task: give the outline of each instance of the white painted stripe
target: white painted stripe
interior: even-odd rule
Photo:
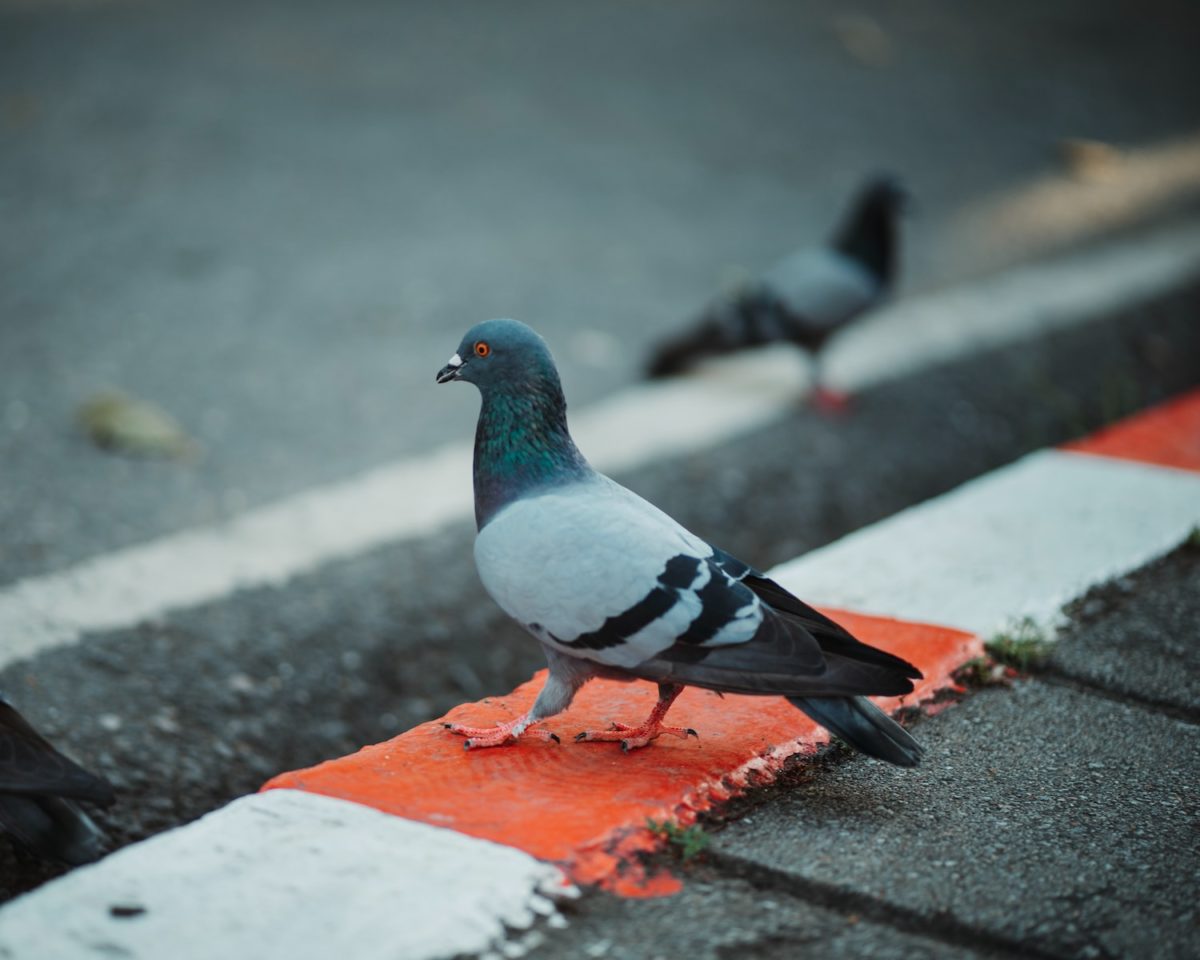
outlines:
[[[357,553],[396,538],[422,536],[466,515],[471,503],[471,450],[461,445],[313,490],[246,513],[226,523],[177,533],[89,560],[63,572],[17,582],[0,592],[0,666],[62,643],[70,642],[87,632],[130,626],[169,610],[205,603],[238,589],[280,583],[327,560]]]
[[[1200,474],[1126,461],[1045,450],[776,568],[771,575],[809,602],[966,629],[986,637],[1025,617],[1051,630],[1059,623],[1062,606],[1093,586],[1141,566],[1178,545],[1200,518]]]
[[[0,591],[0,667],[92,632],[131,626],[169,611],[218,599],[237,589],[277,584],[334,559],[355,555],[385,543],[425,535],[471,514],[470,442],[463,442],[261,507],[220,525],[184,531],[104,555],[61,572],[17,582]],[[984,346],[1087,319],[1099,309],[1114,309],[1177,281],[1200,266],[1200,227],[1193,226],[1052,264],[1021,269],[996,280],[904,303],[881,313],[836,343],[827,367],[832,382],[856,390]],[[804,386],[803,367],[790,350],[773,349],[708,365],[684,380],[635,386],[571,418],[578,444],[599,468],[613,471],[707,447],[792,411]]]
[[[506,929],[525,930],[539,918],[557,915],[553,899],[575,895],[558,870],[517,850],[392,816],[356,804],[295,791],[278,790],[241,799],[193,823],[126,848],[91,866],[79,869],[0,908],[0,956],[14,960],[65,960],[245,958],[260,960],[446,958],[496,949],[505,943]],[[136,916],[113,916],[113,907],[142,908]]]

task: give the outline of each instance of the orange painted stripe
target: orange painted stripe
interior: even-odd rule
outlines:
[[[571,738],[582,729],[604,729],[612,719],[639,723],[650,711],[656,696],[654,685],[596,680],[584,687],[569,710],[544,724],[563,738],[561,745],[531,739],[512,746],[466,752],[461,739],[441,727],[446,720],[484,726],[526,711],[543,684],[544,670],[507,696],[461,705],[439,719],[343,758],[273,778],[264,788],[300,789],[365,804],[385,812],[506,844],[562,865],[576,883],[598,883],[627,896],[661,895],[679,889],[678,881],[667,875],[646,876],[633,854],[656,847],[657,838],[646,829],[646,818],[669,819],[687,825],[698,813],[756,783],[770,782],[788,757],[814,748],[828,739],[826,732],[781,698],[724,696],[697,689],[686,689],[667,716],[671,723],[697,729],[701,739],[662,738],[647,748],[624,755],[616,743],[576,744]],[[916,664],[927,677],[909,697],[877,700],[885,708],[918,703],[951,684],[951,671],[983,651],[980,639],[957,630],[838,611],[827,611],[863,641],[891,651]]]
[[[1200,390],[1194,390],[1148,410],[1118,422],[1089,436],[1064,445],[1063,450],[1131,460],[1200,472]]]

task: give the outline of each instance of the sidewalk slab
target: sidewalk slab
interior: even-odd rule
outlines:
[[[1048,661],[1051,669],[1091,685],[1200,716],[1200,637],[1197,632],[1200,609],[1200,546],[1184,546],[1162,561],[1123,580],[1099,588],[1073,606],[1077,618],[1061,634]]]
[[[1077,957],[1195,957],[1200,949],[1200,858],[1195,829],[1200,816],[1200,728],[1144,709],[1033,681],[980,693],[919,729],[929,751],[924,765],[902,775],[881,766],[852,761],[779,795],[749,819],[733,823],[713,843],[716,853],[751,870],[771,870],[785,890],[789,879],[865,894],[927,918],[931,931],[946,919],[1047,953]]]
[[[910,960],[918,957],[933,960],[969,960],[995,954],[978,953],[961,944],[952,944],[852,914],[815,905],[781,890],[762,889],[740,879],[723,876],[709,866],[689,863],[685,888],[675,897],[631,900],[598,893],[590,895],[563,929],[546,931],[542,942],[528,954],[530,960],[676,960],[681,957],[690,960],[792,960],[809,957],[825,960]]]

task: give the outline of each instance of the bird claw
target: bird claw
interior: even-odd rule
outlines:
[[[671,727],[648,723],[635,727],[623,723],[613,722],[607,731],[582,731],[574,737],[575,742],[619,742],[622,750],[626,753],[646,746],[663,734],[674,736],[684,740],[691,736],[700,739],[697,731],[691,728]]]
[[[510,743],[515,742],[518,738],[509,731],[498,728],[492,731],[481,731],[462,729],[456,729],[450,725],[451,732],[466,735],[469,731],[472,735],[463,740],[463,748],[468,751],[478,749],[501,746]]]
[[[443,722],[442,726],[452,733],[466,737],[463,744],[465,750],[469,750],[500,746],[515,742],[522,737],[529,737],[561,743],[559,737],[550,731],[526,726],[527,721],[524,716],[489,727],[472,727],[450,722]]]

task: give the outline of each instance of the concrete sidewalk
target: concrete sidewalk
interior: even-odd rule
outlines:
[[[818,763],[799,763],[780,784],[739,807],[736,819],[704,825],[711,841],[706,851],[683,866],[684,891],[672,899],[633,902],[593,892],[578,905],[568,930],[547,933],[531,956],[548,960],[585,956],[627,960],[646,958],[992,956],[1061,957],[1195,957],[1199,951],[1200,845],[1195,828],[1200,819],[1200,653],[1195,630],[1200,618],[1200,546],[1193,544],[1127,578],[1095,590],[1078,603],[1049,660],[1012,685],[973,690],[959,705],[918,723],[916,732],[930,750],[925,765],[909,773],[837,753]]]

